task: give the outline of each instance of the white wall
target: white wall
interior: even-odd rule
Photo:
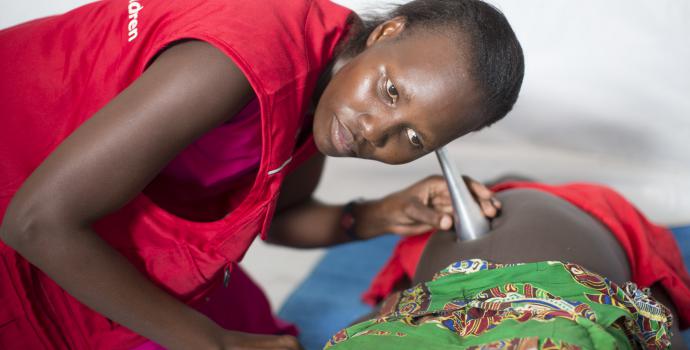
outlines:
[[[508,172],[516,172],[546,181],[588,180],[606,183],[621,191],[653,218],[664,223],[690,223],[690,56],[690,2],[683,0],[634,1],[496,0],[492,2],[505,13],[522,42],[526,57],[526,74],[521,97],[513,113],[490,129],[454,142],[451,146],[453,154],[466,172],[480,179],[487,179]],[[434,159],[428,157],[410,165],[390,167],[357,160],[331,160],[318,195],[329,200],[343,200],[361,195],[374,196],[399,188],[425,174],[438,171]],[[2,3],[0,7],[0,28],[36,17],[63,12],[86,2],[79,0],[27,0]],[[338,0],[356,10],[380,7],[378,1]]]

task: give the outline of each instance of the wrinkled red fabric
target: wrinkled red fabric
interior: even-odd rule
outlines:
[[[298,137],[309,123],[307,112],[319,77],[333,59],[337,45],[346,35],[351,11],[327,0],[104,0],[88,4],[61,15],[43,18],[0,30],[0,146],[0,219],[4,215],[11,198],[31,173],[74,131],[136,80],[163,49],[183,40],[200,40],[214,46],[236,64],[253,88],[260,113],[261,161],[249,181],[236,181],[207,207],[197,207],[204,212],[220,208],[211,221],[180,215],[141,193],[124,206],[94,223],[93,231],[126,258],[150,281],[180,301],[198,306],[211,294],[227,292],[222,285],[225,272],[235,269],[256,236],[265,237],[275,209],[282,181],[288,173],[316,152],[312,136]],[[0,241],[0,349],[130,349],[146,342],[143,337],[95,312],[78,301],[45,274]],[[261,304],[262,292],[237,276],[234,283],[241,283],[254,292],[242,295],[255,299],[243,299],[243,314],[230,310],[236,320],[250,320],[260,316],[269,324],[274,321],[267,307],[250,307]],[[220,138],[212,146],[232,147]]]
[[[230,282],[226,288],[217,288],[193,307],[211,319],[225,329],[260,334],[286,334],[297,335],[298,331],[296,327],[276,317],[269,317],[272,313],[269,302],[263,292],[239,265],[233,271]],[[149,341],[131,350],[164,350],[165,348],[153,342]],[[236,315],[243,315],[237,318]]]
[[[678,310],[680,327],[684,329],[690,327],[690,279],[680,251],[671,232],[648,221],[634,206],[618,193],[604,186],[582,183],[578,183],[556,186],[530,182],[507,182],[495,186],[491,189],[496,192],[517,188],[528,188],[544,191],[555,195],[571,203],[598,220],[612,232],[627,254],[632,274],[632,281],[643,287],[648,287],[658,282],[664,287]],[[372,282],[369,288],[363,295],[363,299],[366,303],[374,305],[390,293],[396,284],[402,280],[413,276],[430,233],[402,239],[395,248],[389,260]]]

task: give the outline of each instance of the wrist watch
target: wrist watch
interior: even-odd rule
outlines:
[[[356,226],[356,220],[353,213],[355,206],[363,201],[362,199],[357,199],[349,202],[344,206],[342,211],[340,223],[341,227],[344,231],[347,236],[353,241],[362,239],[357,234],[355,230]]]

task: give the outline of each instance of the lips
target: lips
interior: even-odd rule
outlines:
[[[355,156],[354,145],[354,137],[350,130],[340,121],[338,117],[334,113],[331,130],[333,145],[341,155],[348,156]]]

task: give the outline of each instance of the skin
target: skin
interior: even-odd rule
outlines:
[[[314,133],[316,145],[323,154],[336,157],[349,156],[372,159],[392,164],[406,163],[426,154],[475,129],[478,121],[474,116],[480,108],[481,95],[468,71],[470,63],[458,50],[448,49],[458,45],[455,35],[444,36],[424,30],[416,30],[399,41],[405,29],[405,21],[401,18],[395,18],[374,30],[367,42],[367,50],[353,58],[342,59],[335,64],[343,65],[333,76],[320,99],[315,112]],[[337,133],[342,130],[347,149],[340,148]]]
[[[457,50],[447,49],[459,44],[452,34],[446,36],[418,30],[402,37],[405,29],[404,18],[395,18],[374,29],[366,43],[367,49],[355,57],[339,57],[334,64],[334,73],[315,106],[313,129],[315,142],[322,154],[315,157],[286,178],[278,204],[278,214],[274,220],[269,237],[270,242],[296,247],[314,247],[330,245],[350,240],[339,226],[342,205],[324,205],[313,198],[312,194],[318,183],[324,160],[323,155],[338,157],[353,156],[394,164],[409,162],[428,153],[458,137],[476,129],[481,122],[476,116],[481,96],[467,72],[469,63]],[[405,235],[423,232],[433,228],[449,229],[452,225],[452,207],[445,180],[439,176],[432,176],[413,185],[407,189],[390,195],[380,200],[365,202],[355,207],[358,236],[366,239],[388,232]],[[467,177],[467,181],[486,215],[492,217],[496,215],[500,204],[489,190]],[[336,129],[347,136],[343,137],[349,145],[343,151]],[[329,222],[330,231],[309,223],[321,221]]]
[[[430,237],[419,260],[413,280],[404,282],[397,286],[396,290],[406,289],[415,284],[431,280],[437,272],[458,260],[478,258],[499,263],[515,263],[536,262],[553,260],[573,262],[610,279],[620,285],[631,278],[630,264],[624,251],[616,239],[603,224],[568,202],[552,194],[532,189],[517,189],[500,192],[497,196],[503,205],[501,215],[491,220],[489,232],[477,240],[458,242],[454,232],[438,231]],[[676,308],[662,286],[656,284],[651,287],[653,298],[670,308],[674,320],[678,319]],[[674,322],[672,328],[672,350],[686,349],[678,324]],[[375,311],[359,319],[356,323],[380,316],[379,311]]]
[[[91,229],[92,223],[122,207],[140,193],[177,154],[208,131],[229,120],[254,97],[251,87],[237,66],[219,51],[206,43],[189,41],[174,46],[161,53],[140,77],[74,132],[32,173],[12,199],[0,227],[0,238],[76,298],[94,310],[169,349],[298,349],[299,345],[294,337],[249,335],[223,329],[201,314],[175,299],[153,284]],[[353,130],[362,147],[356,149],[361,156],[393,163],[412,160],[435,146],[448,142],[453,136],[437,128],[452,115],[468,115],[473,99],[452,104],[448,99],[464,91],[462,85],[450,85],[454,94],[415,83],[412,79],[430,79],[417,71],[430,73],[428,65],[410,69],[402,66],[420,61],[403,61],[404,55],[413,54],[403,38],[395,45],[386,34],[386,23],[372,33],[367,50],[380,50],[371,59],[391,58],[390,64],[380,61],[374,65],[356,57],[338,59],[333,74],[345,69],[326,89],[324,104],[318,103],[316,122],[323,121],[330,111],[351,110],[352,114],[343,114],[344,120]],[[311,197],[324,164],[321,155],[313,158],[286,179],[271,237],[273,242],[297,246],[331,245],[347,240],[338,225],[342,206],[322,205]],[[431,227],[450,228],[447,191],[442,180],[437,177],[424,180],[398,193],[359,205],[355,213],[358,223],[373,230],[357,232],[362,238],[370,237],[385,231],[407,234]],[[415,102],[385,111],[378,104],[375,110],[363,108],[369,97],[360,94],[348,95],[348,86],[369,83],[373,70],[385,67],[416,94]],[[430,136],[425,151],[413,150],[392,132],[401,125],[409,125]],[[488,191],[476,195],[488,213],[497,213]],[[427,52],[440,43],[418,40],[414,51]],[[414,122],[428,106],[440,118]],[[315,131],[320,147],[328,155],[328,142],[320,131]],[[392,22],[393,33],[403,31],[405,27]],[[463,127],[450,133],[456,136],[468,131]],[[437,65],[446,66],[442,59]]]
[[[533,262],[555,260],[575,263],[610,279],[620,285],[631,278],[630,264],[624,251],[616,239],[603,224],[568,202],[551,194],[536,190],[518,189],[498,193],[497,197],[503,202],[502,214],[491,221],[491,228],[488,234],[476,240],[467,242],[457,242],[454,233],[445,231],[434,234],[429,240],[420,259],[413,283],[431,280],[436,272],[444,268],[452,262],[464,259],[479,258],[499,263]],[[652,285],[651,290],[654,297],[670,309],[675,320],[678,320],[676,308],[661,285]],[[678,323],[674,322],[672,328],[674,334],[671,340],[673,350],[687,349],[679,330]]]

